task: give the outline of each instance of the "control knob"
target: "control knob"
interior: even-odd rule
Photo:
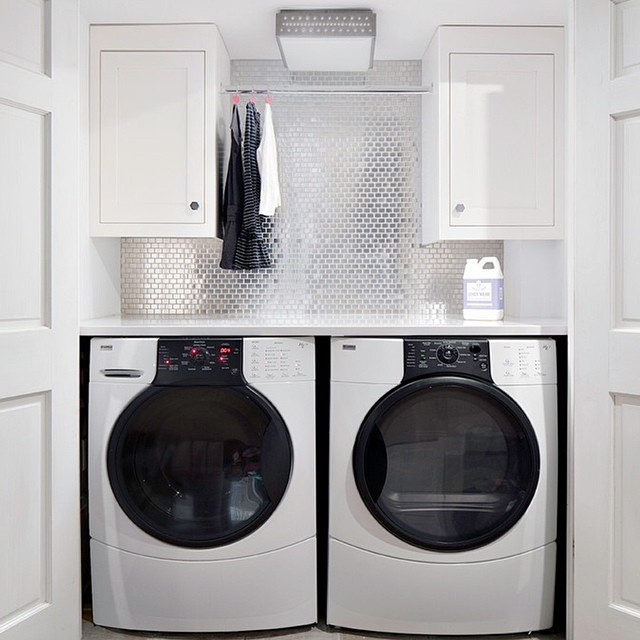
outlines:
[[[440,346],[437,350],[436,355],[439,361],[445,364],[452,364],[456,362],[459,357],[459,353],[457,348],[450,344],[446,344]]]

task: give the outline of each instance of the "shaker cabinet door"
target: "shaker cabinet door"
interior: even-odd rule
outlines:
[[[221,89],[229,82],[230,67],[228,55],[215,24],[149,24],[145,25],[91,25],[90,33],[90,189],[91,235],[113,237],[215,237],[217,227],[217,206],[220,199],[220,160],[226,155],[228,104]]]
[[[554,64],[553,55],[514,55],[456,54],[450,55],[450,181],[449,224],[456,227],[529,226],[553,226],[555,222],[554,197],[554,101],[553,82]]]
[[[562,27],[442,26],[437,31],[422,61],[423,84],[433,85],[433,93],[423,100],[423,184],[422,241],[490,239],[515,240],[536,239],[541,240],[562,239],[564,232],[564,110],[564,35]]]
[[[137,225],[141,223],[198,224],[203,223],[205,116],[204,53],[193,51],[103,51],[101,56],[100,99],[100,223],[105,224]]]

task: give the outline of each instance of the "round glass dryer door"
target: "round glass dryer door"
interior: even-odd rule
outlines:
[[[250,389],[242,387],[151,387],[135,399],[122,414],[116,423],[110,438],[107,455],[107,468],[112,489],[121,508],[138,527],[155,538],[179,546],[201,548],[227,544],[246,536],[267,520],[285,493],[292,469],[292,448],[288,432],[276,409],[264,398]]]
[[[394,389],[373,408],[360,428],[354,448],[353,465],[356,483],[361,496],[372,515],[395,536],[421,548],[439,551],[459,551],[473,549],[491,542],[513,527],[526,510],[536,490],[539,474],[539,451],[532,425],[517,403],[495,386],[481,381],[453,376],[442,376],[417,380]]]

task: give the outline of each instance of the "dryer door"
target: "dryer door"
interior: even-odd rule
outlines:
[[[496,539],[514,526],[526,510],[536,490],[539,474],[539,448],[531,423],[516,402],[494,385],[477,380],[453,376],[443,376],[416,380],[392,390],[370,412],[359,430],[353,453],[353,469],[358,490],[371,514],[391,533],[411,544],[435,551],[461,551],[479,547]]]
[[[121,508],[138,527],[153,537],[174,545],[196,548],[213,547],[230,543],[248,535],[268,519],[286,492],[292,468],[292,447],[288,431],[278,412],[264,397],[245,387],[204,387],[151,387],[135,399],[120,416],[110,437],[107,455],[107,468],[112,490]]]

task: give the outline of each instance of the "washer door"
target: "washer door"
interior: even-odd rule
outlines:
[[[221,546],[247,536],[267,520],[285,493],[292,470],[292,448],[289,434],[276,409],[262,396],[247,387],[151,387],[135,399],[120,416],[110,437],[107,454],[107,468],[112,489],[121,508],[138,527],[155,538],[174,545],[196,548]]]
[[[539,449],[531,423],[516,402],[495,386],[478,380],[454,376],[443,376],[416,380],[392,390],[370,412],[359,430],[353,453],[353,467],[358,490],[370,512],[392,534],[418,547],[439,551],[462,551],[479,547],[496,539],[514,526],[526,510],[536,490],[539,476]]]

